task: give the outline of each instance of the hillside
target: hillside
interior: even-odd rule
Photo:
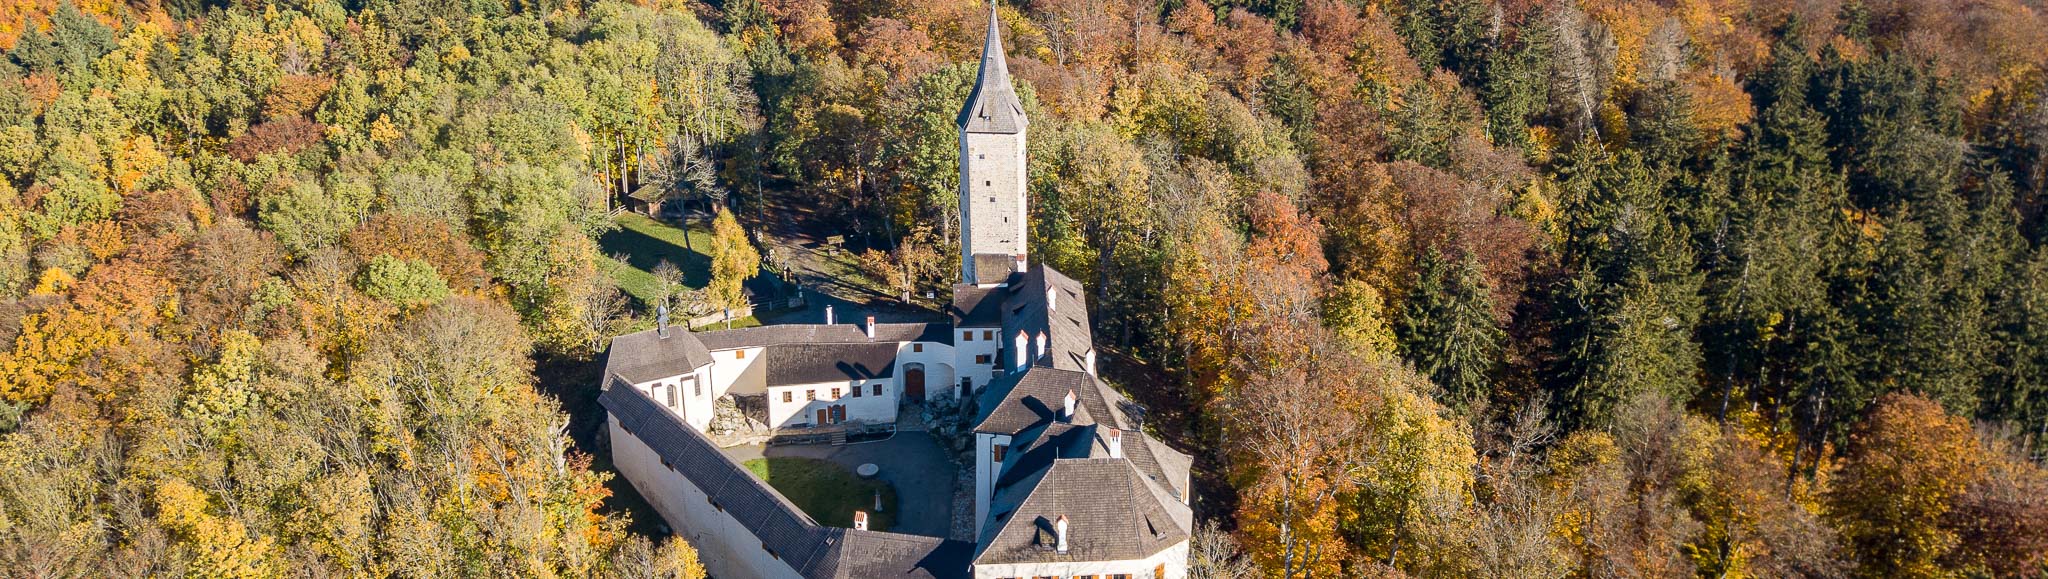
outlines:
[[[1202,577],[2044,576],[2048,565],[2048,51],[2048,6],[2037,0],[1164,0],[1032,0],[995,6],[1029,131],[1031,256],[1084,282],[1108,378],[1153,409],[1147,428],[1196,457],[1194,570]],[[695,553],[628,505],[595,437],[592,375],[609,335],[649,326],[659,304],[700,315],[736,307],[795,254],[798,279],[860,302],[942,303],[958,268],[958,107],[971,89],[990,5],[974,0],[722,0],[706,2],[96,2],[16,0],[0,4],[0,467],[0,576],[702,576]],[[852,255],[802,253],[841,239]],[[637,216],[650,194],[671,210]]]

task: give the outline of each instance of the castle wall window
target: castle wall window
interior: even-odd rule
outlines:
[[[965,342],[969,342],[974,341],[974,336],[972,331],[963,331],[962,334],[961,341]]]
[[[863,392],[861,388],[857,387],[852,389],[851,393],[852,397],[858,398],[863,396]]]
[[[841,395],[842,390],[839,388],[831,388],[831,399],[838,399]]]
[[[1007,445],[998,444],[992,446],[992,450],[991,454],[993,462],[1000,463],[1004,460],[1007,448]]]
[[[913,352],[918,352],[920,353],[924,351],[924,347],[922,343],[913,343]]]
[[[790,391],[784,391],[782,394],[782,402],[787,403],[793,402],[793,393]]]
[[[978,354],[974,360],[976,364],[987,364],[991,363],[991,355],[987,354]]]
[[[882,385],[878,383],[872,386],[873,395],[878,396],[882,395]]]
[[[806,401],[816,401],[816,391],[813,389],[806,389]]]
[[[734,354],[734,359],[744,359],[746,354],[745,350],[736,350]]]
[[[983,340],[994,340],[993,336],[994,330],[984,330],[983,335]]]

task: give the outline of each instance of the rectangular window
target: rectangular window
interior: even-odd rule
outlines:
[[[693,378],[692,383],[694,395],[699,397],[703,396],[702,386],[701,382],[697,382]]]
[[[994,330],[984,330],[983,335],[983,339],[992,341],[994,339],[993,336]]]
[[[873,395],[878,396],[882,395],[882,386],[880,383],[872,385],[872,391]]]
[[[862,388],[854,387],[851,392],[852,397],[858,398],[863,396],[863,392]]]
[[[1007,445],[996,444],[998,445],[993,445],[991,454],[993,462],[1000,463],[1004,460],[1007,448]]]
[[[744,359],[746,354],[745,350],[736,350],[734,357],[736,359]]]
[[[974,360],[976,364],[987,364],[991,363],[991,354],[978,354]]]
[[[924,351],[922,343],[913,343],[913,352],[917,352],[920,353]]]
[[[816,401],[816,391],[813,389],[806,389],[806,401]]]
[[[782,394],[782,402],[787,403],[793,402],[793,392],[789,391],[784,391]]]
[[[841,397],[842,390],[836,387],[831,389],[831,399],[837,399]]]
[[[985,186],[992,186],[992,181],[985,180]],[[991,200],[995,199],[992,196]]]
[[[679,402],[677,398],[679,396],[677,391],[681,388],[675,387],[667,388],[667,399],[668,405],[672,408],[677,406]]]
[[[970,331],[963,331],[962,334],[961,341],[966,342],[970,342],[974,340],[973,333],[970,329]]]

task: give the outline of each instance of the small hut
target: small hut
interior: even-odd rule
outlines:
[[[666,195],[662,188],[654,184],[643,184],[627,195],[626,208],[630,211],[655,218]]]

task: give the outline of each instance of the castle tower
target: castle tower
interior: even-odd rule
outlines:
[[[1011,82],[999,33],[994,1],[990,0],[991,8],[983,53],[975,86],[957,118],[960,135],[960,187],[962,274],[965,285],[988,285],[1000,282],[1026,256],[1026,117]]]

